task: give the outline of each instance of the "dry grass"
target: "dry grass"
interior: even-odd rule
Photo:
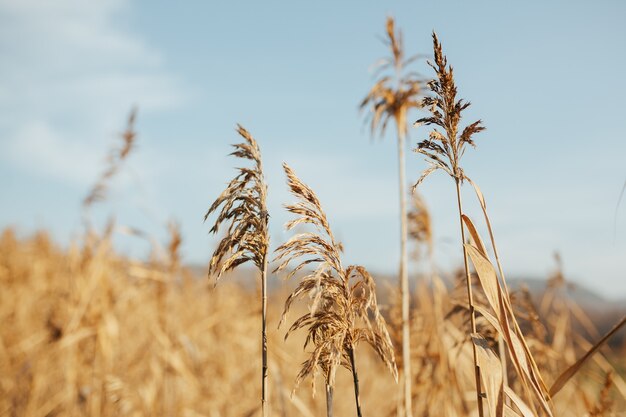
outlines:
[[[73,246],[67,250],[58,249],[44,234],[20,241],[10,229],[0,238],[0,320],[0,415],[19,416],[69,415],[114,416],[170,415],[189,416],[243,416],[260,415],[261,384],[251,383],[261,372],[259,333],[261,328],[257,293],[227,283],[214,290],[212,284],[184,269],[171,272],[166,264],[140,262],[123,258],[112,252],[109,237],[101,238],[88,247]],[[275,330],[277,322],[271,320],[268,333],[270,374],[269,409],[272,415],[319,415],[325,407],[306,394],[290,395],[302,356],[297,354],[305,339],[296,334],[285,344],[282,333]],[[370,352],[364,351],[357,360],[367,384],[360,393],[366,399],[394,395],[393,378],[373,377],[385,370]],[[335,412],[339,415],[354,413],[352,379],[339,375],[336,382]],[[287,294],[276,293],[268,304],[268,317],[280,317],[280,300]],[[383,413],[387,404],[369,400],[366,407],[373,415]],[[157,296],[161,284],[164,289],[164,299],[160,303]],[[159,310],[166,316],[165,322],[159,319]]]
[[[261,321],[262,325],[261,336],[262,353],[261,406],[263,417],[267,417],[267,381],[268,375],[267,348],[267,277],[269,238],[268,226],[269,216],[267,209],[267,187],[263,172],[260,150],[256,141],[248,131],[239,125],[236,130],[245,141],[232,146],[236,149],[231,155],[253,162],[253,168],[238,168],[238,174],[210,207],[205,215],[204,220],[221,207],[219,214],[210,232],[217,234],[221,223],[229,223],[226,236],[222,238],[214,252],[209,265],[209,275],[214,274],[217,281],[224,273],[250,261],[257,267],[261,278]]]
[[[254,377],[261,373],[259,330],[258,294],[225,281],[219,288],[183,269],[171,271],[166,264],[138,262],[115,255],[107,238],[101,238],[88,247],[57,248],[43,233],[27,239],[19,239],[8,229],[0,239],[0,382],[0,414],[10,416],[132,416],[157,415],[204,416],[260,416],[258,401],[262,389]],[[462,299],[436,279],[430,287],[424,283],[417,289],[412,331],[413,393],[415,415],[471,416],[473,381],[471,350],[463,328],[467,320],[466,310],[454,308]],[[555,415],[586,415],[588,407],[608,407],[606,417],[626,411],[624,345],[595,355],[553,401]],[[294,380],[306,355],[300,352],[306,336],[298,331],[283,343],[283,331],[276,331],[276,321],[270,320],[268,333],[270,374],[269,408],[272,416],[316,416],[325,413],[324,401],[302,390],[290,398]],[[570,305],[560,294],[554,294],[548,310],[541,313],[543,332],[526,331],[527,341],[547,380],[553,380],[587,350],[596,339],[574,331],[575,317]],[[360,350],[357,360],[366,415],[376,416],[395,415],[397,403],[395,383],[373,350]],[[351,374],[337,373],[334,402],[336,415],[354,415],[355,409]],[[287,288],[272,293],[268,305],[268,317],[278,317]],[[162,283],[165,295],[161,307],[155,294]],[[532,329],[532,319],[519,318],[521,326]],[[489,323],[478,319],[480,332],[486,334]],[[511,374],[511,388],[518,391],[520,382]],[[603,386],[610,371],[612,383],[607,389]],[[296,304],[296,316],[308,312]],[[605,405],[596,401],[604,389]],[[162,309],[167,327],[157,317]],[[527,309],[515,306],[516,312],[524,313]]]

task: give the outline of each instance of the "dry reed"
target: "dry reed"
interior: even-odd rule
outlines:
[[[424,98],[422,104],[430,110],[431,116],[419,119],[416,124],[436,125],[444,130],[444,135],[436,129],[431,131],[429,139],[420,142],[416,151],[426,156],[431,165],[418,180],[414,187],[418,186],[427,176],[436,170],[441,169],[448,173],[455,181],[456,187],[459,219],[466,277],[467,296],[470,315],[470,325],[471,335],[475,335],[477,331],[471,279],[468,263],[468,256],[465,246],[465,234],[462,218],[463,214],[460,187],[464,177],[460,162],[467,144],[474,146],[472,136],[484,129],[479,121],[469,124],[459,136],[459,123],[462,111],[469,107],[469,102],[464,102],[456,98],[457,90],[453,75],[453,70],[448,64],[436,35],[433,32],[434,63],[428,63],[435,70],[437,78],[428,82],[428,86],[434,96]],[[476,344],[472,344],[475,369],[475,382],[479,416],[483,417],[483,394],[481,388],[481,377],[478,359],[480,349],[476,349]]]
[[[281,322],[285,320],[293,302],[307,296],[312,298],[310,311],[295,320],[284,337],[299,329],[308,329],[304,349],[311,344],[313,349],[308,360],[304,362],[296,380],[296,387],[305,377],[311,377],[313,384],[319,371],[325,379],[327,400],[327,415],[332,417],[333,391],[337,370],[341,365],[352,372],[357,414],[362,415],[358,376],[355,358],[355,349],[361,341],[370,344],[397,380],[397,374],[392,345],[386,329],[385,321],[378,309],[374,280],[363,266],[353,265],[344,268],[341,261],[342,247],[335,239],[320,202],[312,189],[302,182],[288,165],[283,164],[290,191],[299,201],[286,206],[287,211],[297,216],[286,224],[288,231],[299,225],[308,224],[314,226],[318,233],[306,232],[297,234],[276,249],[276,260],[280,262],[275,271],[289,270],[288,278],[308,268],[315,268],[301,278],[299,284],[286,300]]]
[[[571,378],[581,367],[584,362],[626,322],[625,317],[577,361],[560,375],[550,389],[546,386],[532,352],[516,317],[500,261],[484,197],[478,187],[463,171],[460,162],[467,145],[474,146],[473,135],[484,129],[480,120],[469,124],[461,133],[458,128],[462,113],[470,104],[456,98],[457,91],[452,69],[448,64],[436,35],[433,32],[434,63],[429,63],[438,77],[428,83],[432,96],[425,98],[422,104],[430,109],[431,116],[417,120],[416,124],[434,125],[444,130],[442,134],[436,128],[431,131],[428,139],[419,143],[416,152],[425,155],[430,166],[418,179],[415,188],[430,174],[438,170],[444,170],[455,182],[464,258],[464,262],[474,364],[477,401],[479,415],[483,415],[483,396],[487,401],[490,416],[513,415],[539,415],[534,402],[548,416],[554,415],[552,398]],[[463,212],[460,187],[465,180],[472,185],[483,212],[498,270],[491,264],[486,248],[473,223]],[[477,330],[476,310],[506,344],[508,351],[501,350],[499,359],[492,350],[493,344],[489,344]],[[526,399],[522,400],[505,382],[507,373],[506,352],[510,357]],[[479,284],[483,290],[484,302],[475,303],[469,266],[470,259],[475,269]],[[473,240],[465,244],[465,228]],[[481,387],[482,380],[485,393]]]
[[[219,214],[210,232],[217,234],[222,223],[229,223],[225,237],[221,239],[210,261],[209,274],[215,274],[217,282],[224,273],[250,261],[257,267],[261,276],[262,330],[261,340],[262,348],[262,384],[261,405],[263,417],[268,416],[267,403],[267,381],[268,375],[267,352],[267,274],[269,238],[268,225],[269,217],[266,204],[267,186],[264,178],[260,150],[256,141],[246,129],[238,124],[237,131],[245,141],[232,146],[236,149],[231,155],[254,162],[252,168],[238,168],[238,174],[210,207],[205,216],[205,220],[221,207]]]
[[[143,415],[216,416],[241,417],[259,415],[258,384],[251,383],[261,371],[261,361],[251,360],[262,353],[258,340],[258,296],[255,291],[235,284],[251,277],[244,269],[237,269],[231,279],[220,281],[220,292],[209,291],[209,282],[183,266],[175,280],[166,266],[126,258],[114,252],[107,241],[98,238],[96,246],[61,248],[44,233],[25,238],[8,229],[0,234],[0,360],[0,415],[32,417],[46,415],[139,417]],[[430,287],[420,286],[412,315],[413,404],[416,415],[470,416],[475,401],[463,395],[473,387],[472,355],[463,329],[467,314],[448,314],[453,307],[453,293],[436,278]],[[624,340],[614,337],[612,347],[595,354],[573,379],[553,399],[555,416],[581,416],[589,412],[583,398],[599,399],[607,373],[611,371],[613,383],[606,394],[612,403],[611,412],[618,416],[626,411]],[[527,330],[527,340],[546,378],[552,381],[590,347],[592,338],[578,330],[576,316],[564,320],[558,307],[568,294],[552,296],[551,309],[539,311],[546,335],[536,337]],[[273,414],[311,417],[325,414],[324,404],[306,394],[290,396],[287,380],[296,375],[303,357],[297,354],[306,338],[306,332],[294,332],[284,344],[280,332],[268,331],[272,389],[268,398]],[[370,349],[358,349],[360,391],[368,416],[395,416],[397,387],[384,375],[385,367]],[[349,373],[338,372],[335,389],[334,410],[338,416],[354,414],[354,398],[349,394],[353,383]],[[156,314],[158,300],[153,296],[158,283],[163,283],[167,294],[167,330],[163,329]],[[284,291],[269,294],[268,317],[280,317]],[[303,303],[293,303],[292,312],[298,317],[307,313]],[[603,326],[613,318],[591,315],[592,323]],[[511,389],[522,390],[520,382],[511,374]],[[533,302],[541,304],[542,293],[533,295]],[[381,292],[378,303],[391,301]],[[520,319],[522,327],[531,326],[525,319]],[[286,384],[278,385],[278,372]],[[562,332],[563,322],[569,323]]]
[[[361,110],[369,108],[368,119],[372,136],[378,131],[383,136],[390,120],[395,120],[397,135],[399,194],[400,216],[400,256],[399,277],[402,319],[402,361],[403,379],[405,416],[412,417],[411,392],[411,380],[409,304],[410,300],[408,277],[406,184],[405,157],[406,138],[408,129],[407,122],[407,114],[409,110],[420,107],[419,97],[422,84],[416,73],[406,71],[406,67],[418,58],[417,56],[405,57],[402,35],[401,31],[396,32],[394,18],[388,17],[386,23],[386,43],[391,51],[391,56],[380,60],[377,65],[379,71],[391,71],[393,74],[380,77],[360,104]]]

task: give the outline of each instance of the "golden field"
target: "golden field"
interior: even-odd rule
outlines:
[[[91,235],[81,244],[62,250],[43,233],[19,240],[12,230],[4,230],[0,244],[0,416],[138,416],[157,415],[180,416],[260,416],[260,306],[258,294],[225,279],[216,287],[205,277],[198,277],[178,265],[175,238],[167,255],[146,263],[124,258],[113,252],[108,237]],[[435,279],[432,285],[420,284],[413,295],[412,322],[413,402],[415,416],[475,416],[471,351],[463,330],[467,316],[459,307],[463,292],[448,290]],[[514,298],[530,346],[546,380],[550,382],[588,348],[594,336],[572,330],[586,324],[583,313],[558,294],[559,279],[553,279],[553,285],[544,296],[545,312],[530,304],[522,291]],[[317,395],[313,399],[307,379],[291,397],[294,380],[305,355],[302,351],[302,333],[283,342],[284,329],[276,329],[288,285],[282,282],[270,295],[268,314],[269,356],[269,411],[276,416],[322,416],[324,408],[323,381],[317,380]],[[626,344],[596,353],[554,400],[555,416],[624,416],[626,393],[624,378]],[[398,386],[370,349],[362,349],[358,357],[364,413],[373,416],[395,416],[399,399]],[[354,415],[354,400],[349,372],[339,372],[335,392],[335,415]],[[393,335],[394,312],[384,308]],[[479,321],[482,332],[489,335],[489,324]],[[516,387],[515,375],[510,374],[509,385]]]

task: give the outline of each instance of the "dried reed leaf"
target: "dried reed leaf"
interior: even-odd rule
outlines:
[[[480,204],[483,215],[488,232],[491,244],[498,269],[503,286],[502,288],[506,295],[506,300],[509,300],[510,298],[508,287],[500,261],[492,227],[487,211],[486,201],[482,192],[476,183],[466,176],[463,177],[469,182],[475,192],[477,198]]]
[[[510,407],[509,406],[505,404],[504,409],[504,417],[523,417],[523,416],[519,414]]]
[[[505,314],[503,317],[508,317],[512,325],[511,329],[508,320],[502,322],[502,327],[509,350],[512,354],[516,368],[524,383],[530,385],[536,397],[548,415],[552,415],[551,408],[549,402],[550,395],[528,346],[517,321],[511,304],[510,297],[503,270],[499,257],[491,224],[487,211],[485,198],[480,189],[469,177],[465,176],[463,177],[472,185],[482,210],[489,235],[500,277],[502,281],[502,285],[498,282],[498,288],[500,289],[501,303],[500,307]],[[518,354],[513,355],[516,350]]]
[[[511,388],[505,386],[504,391],[507,397],[511,399],[513,403],[520,410],[522,417],[536,417],[534,412],[530,408]],[[520,415],[517,412],[516,415]]]
[[[487,401],[489,406],[489,415],[493,417],[501,417],[503,414],[502,392],[503,386],[503,372],[499,358],[495,354],[491,349],[484,337],[478,334],[471,334],[472,343],[476,346],[478,364],[481,369],[481,375],[487,397]]]
[[[462,213],[462,219],[471,236],[476,247],[485,258],[488,258],[487,250],[484,244],[473,223],[469,217]]]
[[[500,288],[496,274],[491,263],[481,252],[481,251],[471,244],[465,244],[465,247],[470,258],[476,270],[479,280],[491,307],[496,314],[498,321],[502,319],[503,312],[500,308]]]
[[[626,324],[626,315],[619,322],[586,352],[583,356],[567,369],[563,371],[550,388],[549,392],[551,396],[556,395],[563,387],[580,369],[591,356],[610,338]]]
[[[512,310],[503,300],[505,296],[503,292],[492,264],[477,248],[470,244],[466,244],[466,250],[476,270],[479,280],[491,307],[495,313],[499,324],[499,330],[505,339],[518,374],[526,384],[530,386],[536,397],[548,415],[553,415],[550,406],[546,399],[547,390],[544,385],[535,362],[524,340]],[[509,325],[510,320],[514,325],[513,330]]]
[[[624,379],[615,368],[607,359],[601,352],[598,352],[591,357],[594,361],[603,372],[607,373],[611,372],[613,375],[613,383],[620,394],[626,400],[626,382]],[[579,335],[575,336],[578,343],[584,350],[589,350],[593,346],[588,341]]]

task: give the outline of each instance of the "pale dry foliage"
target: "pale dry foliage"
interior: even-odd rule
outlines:
[[[423,198],[417,193],[412,193],[412,206],[407,215],[408,237],[412,248],[411,255],[415,262],[421,262],[428,261],[433,268],[434,263],[432,258],[433,250],[433,233],[430,213]],[[400,287],[389,285],[387,297],[389,302],[384,311],[386,315],[388,329],[396,354],[396,362],[399,369],[403,369],[402,342],[402,298]],[[411,324],[414,317],[411,317]],[[424,255],[428,255],[427,259]]]
[[[312,225],[315,231],[298,233],[276,249],[276,261],[280,262],[275,272],[289,270],[287,277],[292,277],[300,271],[312,270],[299,279],[298,285],[286,300],[281,322],[285,319],[294,301],[308,296],[312,299],[307,312],[294,321],[284,338],[299,329],[308,329],[304,348],[311,347],[309,358],[303,364],[296,380],[296,387],[305,377],[311,377],[313,384],[317,373],[321,373],[328,387],[334,387],[337,370],[341,365],[354,373],[354,352],[359,343],[364,342],[370,345],[397,379],[397,374],[393,350],[384,319],[378,309],[374,280],[364,267],[356,265],[343,267],[341,259],[342,247],[335,239],[320,202],[312,189],[302,182],[288,165],[283,164],[291,194],[298,198],[298,202],[286,206],[287,211],[297,216],[286,224],[288,231],[304,224]]]
[[[110,248],[110,240],[102,235],[91,247],[58,248],[44,233],[24,240],[8,229],[0,236],[0,370],[0,416],[133,416],[156,415],[202,416],[259,416],[260,386],[253,382],[261,371],[258,298],[255,292],[225,281],[217,293],[203,277],[184,269],[170,275],[168,265],[148,264],[119,256]],[[464,330],[467,314],[453,313],[454,303],[449,289],[437,278],[431,286],[420,285],[416,292],[417,302],[413,314],[412,342],[414,414],[421,415],[471,416],[473,382],[471,351]],[[606,407],[605,416],[620,416],[626,411],[624,347],[596,353],[554,400],[555,416],[584,416],[590,410]],[[324,416],[324,402],[305,393],[290,394],[304,355],[299,353],[307,335],[296,332],[284,344],[282,331],[268,331],[271,347],[269,354],[271,390],[269,400],[271,416]],[[573,318],[565,319],[551,307],[540,317],[546,324],[546,337],[527,331],[527,340],[546,378],[553,380],[587,350],[597,338],[580,331]],[[366,416],[395,415],[397,388],[375,352],[362,348],[357,359]],[[355,415],[351,376],[340,372],[337,376],[334,406],[338,416]],[[278,317],[285,290],[273,292],[269,304],[269,317]],[[556,295],[550,305],[573,305]],[[160,282],[165,289],[161,306],[156,296]],[[301,304],[294,305],[296,316],[308,313]],[[160,308],[167,319],[165,329],[157,314]],[[611,387],[604,388],[607,373],[611,373]],[[511,388],[520,389],[512,373]],[[531,326],[527,320],[520,318],[522,327]],[[606,401],[598,401],[604,389]],[[524,308],[515,306],[516,312],[525,312]]]

